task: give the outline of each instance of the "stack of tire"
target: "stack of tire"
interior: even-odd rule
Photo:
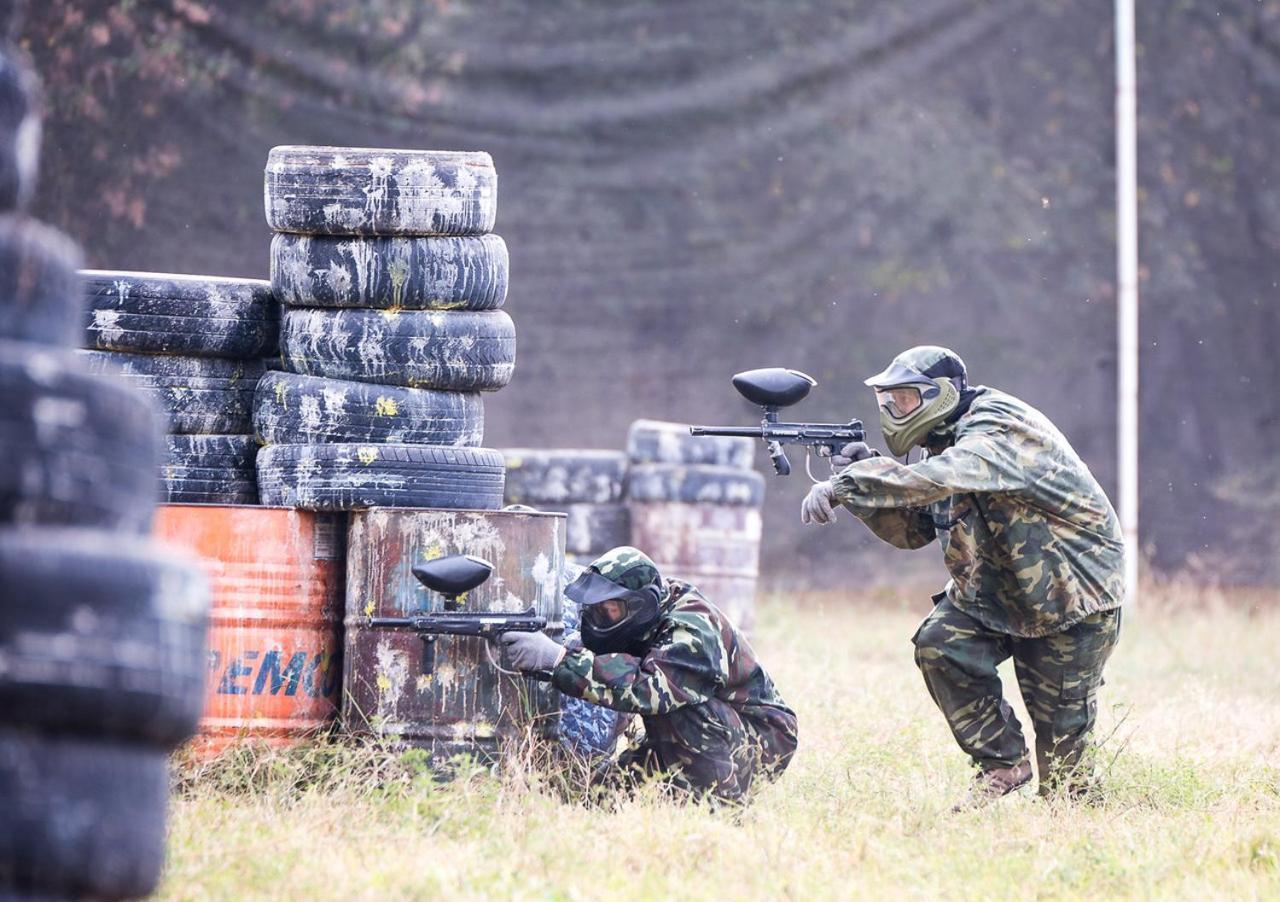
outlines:
[[[632,544],[649,554],[664,575],[692,582],[740,628],[747,631],[752,626],[762,524],[760,511],[764,494],[764,476],[752,469],[755,442],[748,438],[718,437],[693,437],[685,424],[638,419],[629,429],[627,453],[630,462],[626,490],[631,526]]]
[[[162,471],[167,503],[257,504],[254,464],[258,446],[252,434],[252,405],[255,386],[265,370],[263,358],[276,352],[279,313],[268,282],[262,280],[139,272],[83,270],[86,301],[85,357],[96,372],[116,374],[153,397],[166,413],[168,430],[166,455]]]
[[[496,215],[496,173],[490,156],[483,153],[284,146],[271,150],[265,172],[265,211],[272,230],[271,280],[283,308],[280,343],[284,371],[267,373],[258,387],[253,418],[259,440],[258,477],[262,503],[316,510],[347,510],[380,506],[497,509],[502,505],[504,468],[500,453],[483,447],[483,391],[499,390],[511,380],[515,356],[514,324],[503,310],[509,273],[505,242],[491,231]]]
[[[7,898],[121,898],[147,895],[158,883],[164,850],[168,752],[193,733],[202,706],[207,589],[198,569],[145,540],[158,492],[160,422],[147,398],[120,381],[95,375],[74,352],[81,328],[80,250],[66,237],[18,213],[32,189],[39,134],[34,78],[12,51],[0,49],[0,459],[0,838],[0,896]]]
[[[531,506],[540,510],[567,513],[566,538],[566,557],[570,562],[586,564],[613,547],[629,544],[631,535],[629,513],[622,496],[627,469],[627,455],[621,452],[602,450],[514,448],[501,451],[507,464],[505,503]]]

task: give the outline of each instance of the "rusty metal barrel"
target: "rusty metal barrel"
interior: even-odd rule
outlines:
[[[209,578],[212,596],[206,708],[194,746],[200,754],[214,754],[236,739],[250,739],[278,746],[292,744],[330,724],[337,714],[341,684],[341,618],[345,559],[345,515],[253,506],[160,505],[154,530],[158,538],[197,554]]]
[[[763,477],[752,469],[754,442],[742,437],[692,437],[686,424],[637,419],[630,428],[627,446],[630,463],[626,491],[630,514],[631,544],[649,554],[664,575],[691,582],[739,628],[747,632],[752,627],[762,525]]]
[[[443,610],[443,599],[429,592],[411,575],[414,564],[452,554],[472,554],[495,565],[491,578],[462,597],[460,611],[519,612],[532,605],[554,635],[562,629],[561,573],[564,557],[565,516],[539,512],[383,509],[352,513],[348,539],[343,718],[348,730],[374,733],[407,746],[425,748],[437,761],[464,752],[488,761],[497,757],[506,742],[524,737],[530,729],[540,737],[554,736],[560,696],[546,684],[500,672],[501,653],[477,637],[440,636],[435,642],[432,670],[424,673],[422,640],[408,627],[372,628],[368,617],[402,617],[421,612]]]
[[[663,575],[691,582],[741,630],[750,631],[753,621],[762,522],[760,510],[754,506],[670,501],[631,501],[632,544],[649,554]]]

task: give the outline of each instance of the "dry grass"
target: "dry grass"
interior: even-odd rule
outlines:
[[[1111,795],[1099,808],[1048,805],[1032,797],[1014,797],[988,810],[953,817],[944,812],[969,775],[913,666],[908,639],[923,611],[892,603],[856,608],[832,598],[763,604],[757,648],[801,720],[801,749],[789,772],[737,817],[696,806],[679,807],[650,792],[607,809],[563,802],[548,779],[518,763],[496,775],[477,768],[451,783],[434,782],[418,759],[341,746],[224,760],[203,773],[186,768],[172,810],[170,863],[162,895],[171,898],[424,898],[447,896],[585,899],[619,896],[649,898],[877,897],[1036,898],[1097,897],[1280,898],[1280,605],[1261,613],[1167,586],[1159,593],[1177,610],[1130,616],[1108,674],[1101,725]]]

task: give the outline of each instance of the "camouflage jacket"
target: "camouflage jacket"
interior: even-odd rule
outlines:
[[[1038,637],[1064,631],[1092,613],[1121,606],[1123,591],[1123,545],[1118,519],[1106,495],[1064,437],[1041,412],[1010,395],[982,388],[965,414],[954,424],[951,445],[909,466],[883,456],[852,463],[833,478],[837,498],[883,540],[902,548],[920,548],[939,536],[950,577],[946,592],[955,605],[990,629],[1021,637]]]
[[[566,694],[620,711],[648,716],[663,715],[681,707],[717,698],[737,709],[741,717],[750,720],[754,708],[775,708],[792,715],[746,640],[714,605],[708,602],[692,585],[668,578],[668,589],[648,652],[643,658],[621,653],[597,655],[582,647],[568,652],[553,674],[553,684]]]

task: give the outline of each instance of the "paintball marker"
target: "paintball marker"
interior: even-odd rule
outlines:
[[[852,419],[846,424],[825,424],[780,422],[777,415],[780,409],[794,404],[805,398],[817,380],[799,371],[776,367],[751,370],[736,374],[731,383],[747,400],[764,408],[764,415],[759,427],[720,427],[690,426],[690,433],[695,436],[729,436],[761,438],[765,443],[776,473],[783,476],[790,475],[791,465],[782,446],[786,444],[799,445],[815,449],[820,456],[828,457],[838,453],[845,444],[865,440],[864,426],[860,420]],[[806,471],[810,461],[806,455]]]
[[[459,596],[482,584],[492,574],[493,564],[471,555],[452,555],[414,566],[411,572],[425,587],[445,597],[443,612],[430,611],[405,617],[368,617],[368,626],[376,628],[408,627],[418,633],[423,643],[422,674],[430,674],[434,668],[436,637],[442,635],[479,637],[491,641],[504,632],[534,632],[543,630],[547,624],[546,618],[538,615],[532,605],[520,613],[484,612],[459,612]],[[542,680],[550,680],[550,673],[540,672],[527,675]],[[486,649],[494,665],[491,651]]]

